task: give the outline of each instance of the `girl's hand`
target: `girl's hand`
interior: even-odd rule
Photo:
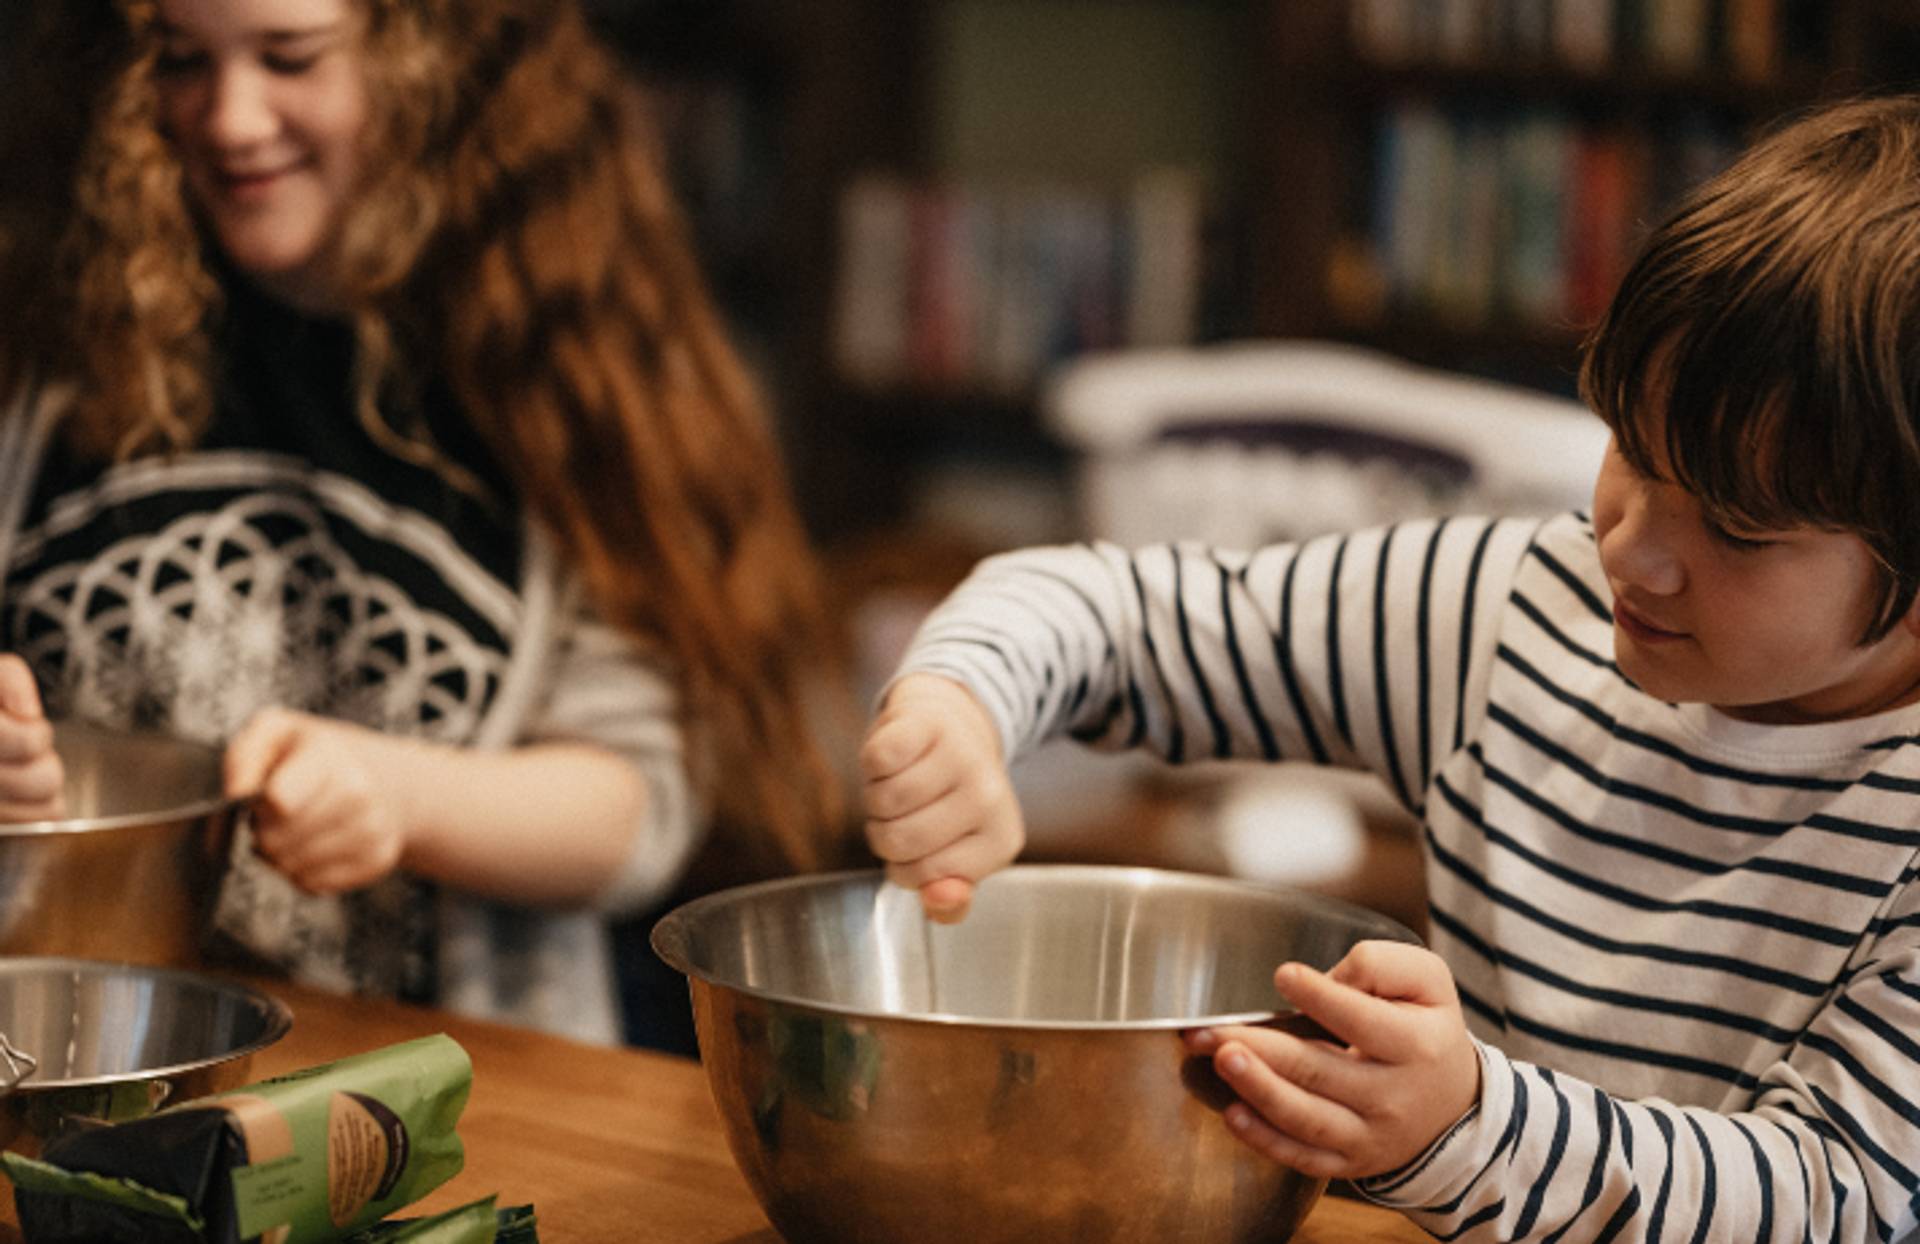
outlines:
[[[859,751],[868,843],[895,884],[919,889],[924,910],[933,919],[951,923],[965,916],[976,881],[1013,860],[1025,841],[1024,821],[1003,762],[999,735],[991,719],[970,693],[949,679],[923,674],[907,676],[894,686]]]
[[[45,715],[36,683],[27,663],[15,653],[0,653],[0,822],[19,823],[63,819],[66,815],[64,766],[53,745],[52,727]]]
[[[1212,1056],[1215,1069],[1241,1099],[1226,1111],[1227,1123],[1244,1142],[1275,1161],[1314,1177],[1357,1179],[1396,1170],[1420,1155],[1475,1104],[1480,1094],[1478,1055],[1467,1030],[1451,976],[1442,959],[1425,949],[1400,943],[1372,941],[1357,945],[1327,974],[1298,963],[1283,964],[1274,975],[1279,993],[1339,1040],[1314,1040],[1259,1026],[1196,1030],[1185,1035],[1190,1053]]]
[[[348,723],[275,707],[254,715],[229,743],[223,760],[228,797],[251,797],[254,802],[253,829],[259,854],[302,889],[315,894],[337,893],[369,886],[397,869],[407,845],[410,819],[401,793],[407,789],[406,761],[412,742]]]

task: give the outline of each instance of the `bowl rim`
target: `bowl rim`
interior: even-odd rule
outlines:
[[[659,918],[649,933],[649,945],[659,958],[684,975],[711,988],[781,1006],[873,1022],[898,1022],[972,1028],[1070,1032],[1164,1032],[1221,1026],[1266,1024],[1300,1014],[1297,1009],[1278,1004],[1273,1008],[1182,1017],[1106,1020],[1004,1019],[934,1011],[887,1011],[820,1000],[782,991],[725,980],[694,965],[688,952],[687,925],[705,911],[782,890],[878,880],[881,888],[892,886],[881,869],[850,869],[784,877],[730,887],[686,901]],[[1010,874],[1090,874],[1106,880],[1128,879],[1142,884],[1237,890],[1269,896],[1276,893],[1378,926],[1377,938],[1425,946],[1423,939],[1395,919],[1360,904],[1292,886],[1229,876],[1134,865],[1016,863],[993,873],[982,884]]]
[[[120,976],[185,984],[207,992],[227,995],[259,1012],[266,1027],[258,1037],[225,1053],[127,1072],[49,1079],[30,1074],[9,1090],[0,1091],[0,1098],[37,1092],[155,1080],[206,1069],[258,1053],[284,1038],[292,1028],[293,1014],[289,1005],[251,985],[187,969],[116,961],[57,956],[0,956],[0,985],[9,977],[49,970],[95,976]]]
[[[223,793],[171,807],[101,816],[0,823],[0,839],[51,837],[171,824],[231,812],[251,802],[248,797],[227,795]],[[74,718],[53,721],[57,741],[62,734],[79,734],[126,740],[150,740],[205,754],[217,769],[221,761],[221,749],[211,744],[161,731],[117,728]]]

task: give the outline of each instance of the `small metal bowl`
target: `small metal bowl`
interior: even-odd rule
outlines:
[[[0,826],[0,955],[62,956],[187,967],[203,964],[202,941],[241,806],[223,794],[221,754],[217,748],[151,732],[116,731],[72,721],[55,724],[55,747],[66,767],[66,819]]]
[[[31,1057],[33,1069],[0,1096],[0,1147],[34,1155],[70,1116],[116,1121],[144,1116],[166,1105],[246,1084],[252,1056],[282,1038],[292,1025],[287,1005],[249,988],[181,970],[56,958],[0,958],[0,1030],[13,1050]]]
[[[734,1156],[772,1223],[791,1244],[909,1244],[950,1238],[985,1244],[1059,1240],[1137,1244],[1245,1244],[1286,1239],[1316,1201],[1325,1184],[1262,1159],[1232,1137],[1217,1114],[1233,1096],[1205,1059],[1187,1057],[1177,1034],[1186,1027],[1232,1023],[1304,1024],[1302,1016],[1281,1013],[1271,973],[1289,959],[1329,968],[1362,939],[1419,940],[1392,919],[1311,893],[1220,878],[1123,867],[1024,865],[995,874],[979,887],[970,915],[956,926],[927,922],[914,895],[865,872],[796,878],[722,891],[679,907],[654,927],[655,952],[689,977],[701,1054]]]

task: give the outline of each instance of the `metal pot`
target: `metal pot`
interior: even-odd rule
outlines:
[[[1204,1060],[1185,1057],[1179,1029],[1232,1022],[1305,1023],[1277,1012],[1272,969],[1291,958],[1328,968],[1361,939],[1418,940],[1382,915],[1306,892],[1148,869],[1027,865],[997,873],[980,886],[970,915],[954,927],[926,922],[915,896],[868,872],[805,877],[725,890],[679,907],[653,929],[655,952],[689,977],[701,1054],[734,1156],[775,1227],[793,1244],[909,1244],[941,1238],[1001,1244],[1048,1240],[1216,1244],[1284,1240],[1325,1186],[1255,1155],[1231,1136],[1217,1114],[1233,1096]]]
[[[0,958],[0,1030],[13,1050],[29,1056],[35,1066],[0,1099],[0,1146],[33,1155],[69,1116],[117,1121],[144,1116],[163,1106],[246,1084],[253,1055],[282,1038],[291,1027],[291,1013],[283,1003],[246,987],[179,970],[54,958]]]
[[[55,746],[66,768],[67,819],[23,824],[0,824],[0,955],[54,955],[190,967],[201,962],[200,942],[225,864],[240,804],[223,796],[220,750],[157,733],[116,731],[67,721],[55,726]]]

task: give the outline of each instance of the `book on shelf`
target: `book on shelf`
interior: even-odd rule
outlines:
[[[1821,42],[1819,5],[1797,0],[1350,0],[1348,26],[1353,45],[1364,60],[1386,66],[1426,63],[1465,66],[1557,64],[1593,76],[1623,65],[1645,65],[1663,74],[1687,78],[1727,67],[1742,81],[1764,81],[1780,73],[1790,40],[1788,5],[1795,4],[1796,43],[1811,51]]]
[[[869,176],[850,184],[841,203],[833,349],[835,366],[843,378],[866,388],[910,387],[944,391],[1024,392],[1055,362],[1077,353],[1121,347],[1183,344],[1197,335],[1205,197],[1198,177],[1176,170],[1154,170],[1117,192],[1063,186],[993,186]]]
[[[1710,120],[1691,114],[1656,133],[1597,124],[1556,109],[1446,109],[1416,99],[1387,110],[1380,120],[1374,148],[1370,250],[1389,310],[1467,327],[1501,324],[1558,333],[1591,323],[1604,308],[1650,220],[1687,189],[1725,164],[1738,139]]]
[[[844,190],[840,202],[840,230],[843,241],[838,253],[836,314],[833,334],[835,362],[842,374],[859,383],[883,384],[904,370],[908,356],[909,282],[913,244],[913,201],[907,188],[886,178],[868,177],[856,180]]]

